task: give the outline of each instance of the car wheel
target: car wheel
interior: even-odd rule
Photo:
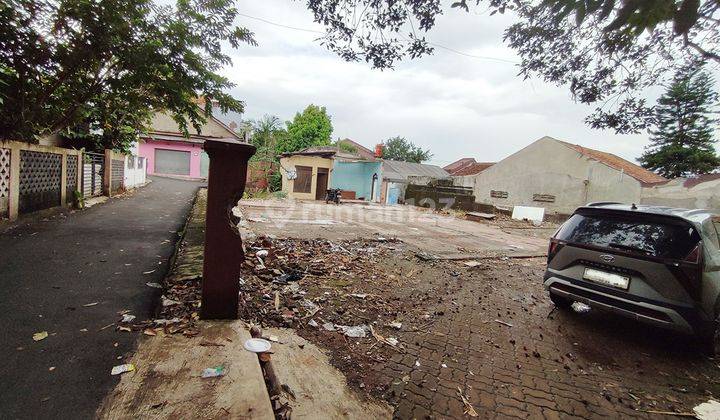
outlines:
[[[553,303],[556,307],[564,309],[568,308],[572,305],[573,301],[555,294],[554,293],[550,293],[550,298]]]

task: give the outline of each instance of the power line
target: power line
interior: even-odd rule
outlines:
[[[324,34],[326,32],[309,29],[295,27],[282,24],[273,22],[262,18],[248,15],[240,13],[238,15],[252,19],[256,20],[272,25],[280,27],[299,31],[315,33]]]
[[[490,60],[512,64],[519,64],[518,62],[511,60],[487,56],[482,56],[470,54],[436,43],[430,42],[428,40],[428,44],[459,55],[471,58]],[[278,23],[262,18],[241,13],[237,14],[241,16],[259,21],[264,23],[283,28],[305,32],[321,34],[326,34],[326,32],[286,25]]]

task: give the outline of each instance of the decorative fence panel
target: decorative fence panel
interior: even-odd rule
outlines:
[[[124,189],[124,184],[125,164],[124,160],[112,159],[111,172],[111,194],[116,194]]]
[[[66,202],[71,203],[74,201],[75,191],[78,190],[78,157],[74,155],[68,155],[66,159],[66,176],[67,180],[66,185]]]
[[[31,150],[20,150],[19,194],[18,211],[22,214],[57,206],[61,205],[62,189],[62,155]]]
[[[11,150],[6,148],[0,148],[0,217],[7,217],[9,210],[10,176],[10,168]]]

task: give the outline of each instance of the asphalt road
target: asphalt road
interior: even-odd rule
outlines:
[[[121,311],[128,310],[140,320],[151,317],[161,291],[147,286],[146,282],[161,282],[199,183],[154,177],[149,185],[125,197],[115,198],[85,210],[18,225],[0,234],[0,418],[92,418],[103,399],[120,378],[110,376],[110,369],[134,351],[138,333],[117,332],[113,327],[102,328],[119,320]],[[47,331],[50,335],[42,341],[33,341],[33,333]]]

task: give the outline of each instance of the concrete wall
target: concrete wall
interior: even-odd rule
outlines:
[[[517,205],[544,207],[548,213],[570,213],[580,206],[593,201],[640,202],[641,192],[641,185],[639,181],[599,162],[588,158],[574,150],[551,138],[544,137],[487,169],[474,177],[474,194],[478,203],[489,204],[502,208],[510,208]],[[539,202],[532,199],[535,194],[555,195],[555,202]],[[491,190],[507,192],[507,198],[499,198],[491,197]],[[461,182],[472,182],[467,178]]]
[[[641,203],[646,204],[693,209],[707,209],[720,212],[720,179],[704,182],[691,188],[684,187],[685,178],[677,178],[663,185],[653,187],[643,188]]]
[[[310,200],[315,200],[316,189],[317,185],[317,168],[325,168],[329,169],[329,174],[328,185],[332,185],[333,179],[333,159],[314,156],[303,156],[297,155],[295,156],[285,157],[281,158],[282,189],[290,198]],[[293,192],[293,186],[294,180],[288,180],[286,170],[294,169],[297,166],[308,166],[313,168],[312,176],[311,189],[311,193],[299,193]]]
[[[366,200],[379,201],[381,193],[380,180],[382,176],[381,172],[382,162],[351,162],[335,161],[332,171],[332,181],[330,184],[332,188],[339,188],[346,191],[355,191],[358,199],[363,198]],[[373,181],[373,174],[377,174],[377,178]],[[374,190],[374,197],[369,196]]]
[[[155,174],[155,149],[161,149],[190,152],[190,178],[201,178],[200,164],[202,148],[202,144],[170,141],[159,141],[146,139],[146,141],[141,142],[139,146],[139,155],[146,159],[147,174],[151,175]]]
[[[201,130],[199,133],[188,123],[188,129],[191,134],[224,138],[232,137],[236,137],[235,133],[213,118],[207,118],[206,123],[201,126]],[[181,133],[180,128],[169,113],[162,112],[158,112],[154,114],[151,124],[150,123],[151,130],[164,132]]]

